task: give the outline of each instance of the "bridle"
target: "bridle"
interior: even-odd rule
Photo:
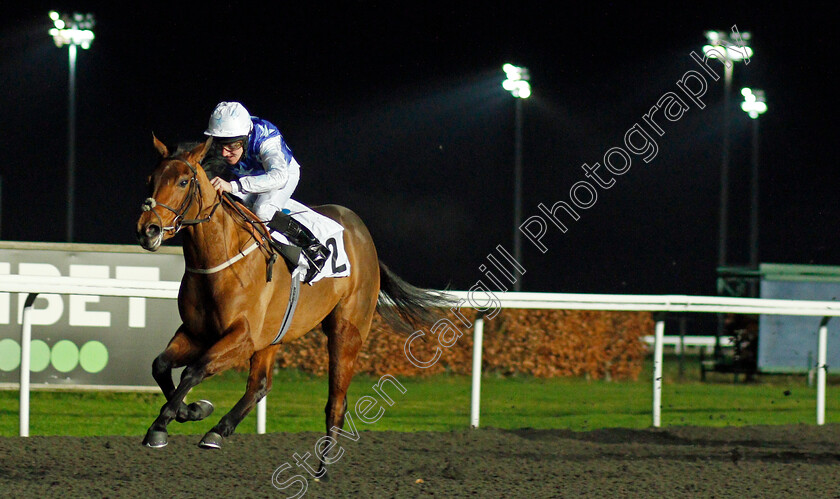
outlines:
[[[221,205],[221,198],[214,205],[209,215],[203,218],[189,219],[183,217],[192,206],[196,199],[201,197],[201,192],[197,177],[197,169],[188,160],[181,158],[170,158],[174,161],[180,161],[184,163],[190,168],[192,175],[189,181],[190,185],[189,192],[177,209],[173,208],[150,197],[146,199],[141,207],[142,211],[149,211],[153,213],[157,219],[161,228],[158,239],[162,239],[165,232],[172,232],[173,235],[178,233],[183,227],[204,223],[210,221],[217,208]],[[154,209],[159,206],[166,209],[175,215],[171,226],[164,226],[161,215]]]
[[[189,191],[179,207],[175,209],[150,197],[145,200],[141,208],[144,212],[149,211],[153,213],[158,220],[161,230],[156,237],[155,245],[161,245],[165,232],[172,232],[173,236],[186,226],[196,225],[210,221],[217,209],[225,202],[241,217],[244,222],[251,226],[250,232],[256,243],[237,256],[211,269],[186,269],[191,272],[205,274],[214,273],[231,265],[258,247],[264,247],[268,253],[267,272],[267,280],[271,281],[273,273],[272,269],[280,251],[274,247],[269,232],[259,220],[255,220],[239,207],[233,196],[225,192],[218,199],[207,216],[202,218],[186,219],[183,217],[196,200],[202,197],[198,180],[196,167],[184,158],[168,158],[174,161],[181,161],[189,167],[192,174]],[[175,215],[171,226],[164,226],[161,216],[156,210],[159,205]]]

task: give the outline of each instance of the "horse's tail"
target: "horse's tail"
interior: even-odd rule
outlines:
[[[418,288],[406,282],[391,271],[385,264],[379,261],[380,275],[380,290],[376,310],[389,325],[396,330],[406,332],[412,332],[424,324],[430,324],[440,317],[430,308],[438,308],[449,307],[455,304],[454,298],[444,292]]]

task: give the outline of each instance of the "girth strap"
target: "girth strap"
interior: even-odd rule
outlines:
[[[289,299],[281,327],[271,345],[275,345],[280,342],[287,332],[292,322],[299,297],[300,287],[300,272],[295,270],[292,274],[292,279],[290,289],[290,294]]]

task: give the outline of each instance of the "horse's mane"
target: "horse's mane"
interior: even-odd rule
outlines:
[[[226,163],[219,153],[219,149],[215,147],[211,147],[204,159],[200,163],[206,174],[209,180],[217,176],[229,181],[233,178],[228,169]],[[256,220],[257,218],[247,206],[242,203],[241,199],[234,195],[232,197],[238,205],[238,209],[234,208],[240,215],[233,218],[246,230],[250,230],[248,220]],[[174,152],[170,152],[170,157],[184,156],[204,142],[182,142],[177,144]]]
[[[201,162],[201,166],[205,171],[209,179],[219,176],[229,181],[226,165],[217,148],[211,147],[204,159]],[[204,142],[182,142],[177,144],[175,151],[171,153],[172,157],[185,154],[191,151]]]

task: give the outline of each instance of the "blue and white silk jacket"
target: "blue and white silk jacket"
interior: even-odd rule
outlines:
[[[284,188],[289,180],[292,170],[299,171],[300,166],[294,158],[291,150],[277,127],[268,121],[252,116],[253,129],[250,135],[246,150],[238,163],[229,167],[231,172],[235,174],[238,179],[232,183],[232,193],[258,194]]]

